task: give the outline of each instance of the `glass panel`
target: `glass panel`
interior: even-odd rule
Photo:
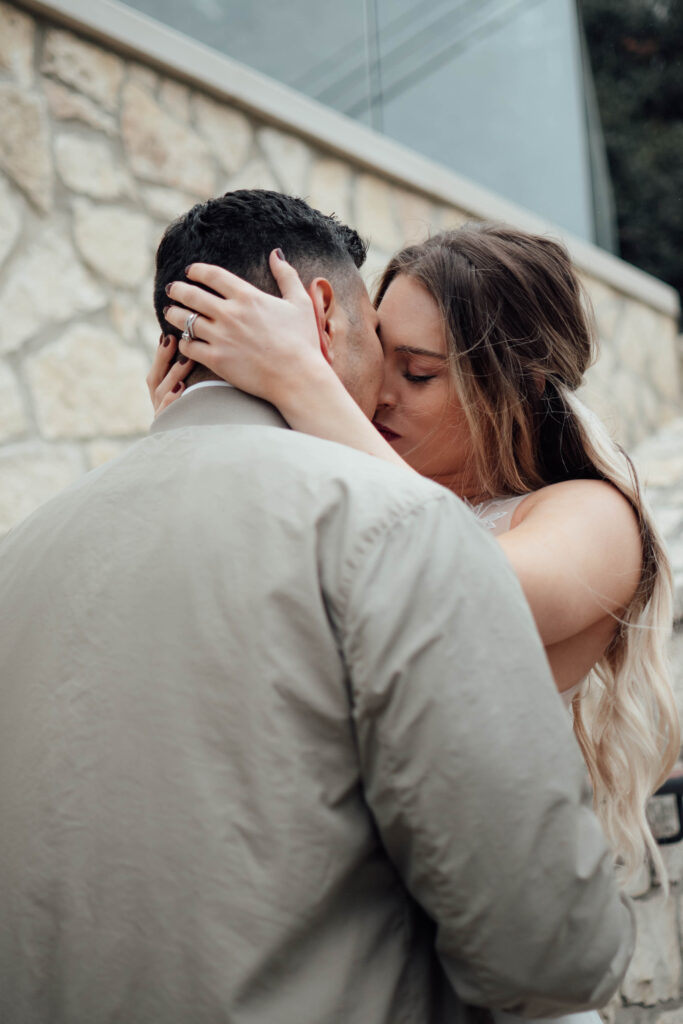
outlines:
[[[591,237],[593,231],[578,36],[573,0],[453,0],[410,4],[410,0],[377,0],[380,26],[383,130],[392,137],[498,193],[558,223],[582,237]]]
[[[370,124],[367,96],[368,83],[365,29],[365,0],[344,0],[343,4],[328,0],[251,0],[191,0],[130,0],[129,6],[338,110],[344,110],[348,104],[357,104],[360,110],[359,119]]]
[[[583,237],[594,238],[594,216],[578,26],[574,0],[345,0],[344,4],[331,0],[196,0],[134,0],[129,5],[182,32],[391,137]]]

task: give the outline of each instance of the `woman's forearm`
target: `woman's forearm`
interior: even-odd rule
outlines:
[[[282,415],[293,429],[327,440],[340,443],[410,470],[411,468],[389,445],[358,406],[335,373],[325,364],[324,369],[316,375],[315,379],[307,380],[305,386],[295,388],[289,387],[277,404]]]

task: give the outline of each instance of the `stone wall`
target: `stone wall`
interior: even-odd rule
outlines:
[[[0,3],[0,317],[0,533],[87,468],[93,467],[146,430],[151,416],[143,381],[158,335],[151,304],[153,253],[165,224],[199,199],[239,186],[276,188],[306,196],[325,212],[335,211],[372,240],[367,275],[371,280],[395,248],[428,232],[468,220],[468,211],[443,205],[356,166],[215,99],[5,3]],[[594,278],[587,278],[603,342],[601,359],[589,376],[586,398],[627,443],[632,443],[675,414],[679,398],[673,318]]]
[[[295,134],[105,46],[95,44],[14,5],[0,4],[0,534],[88,469],[102,463],[146,431],[152,415],[143,381],[160,332],[152,311],[153,252],[166,223],[198,200],[236,187],[269,187],[303,195],[314,205],[355,225],[372,242],[366,275],[370,285],[392,251],[433,231],[472,219],[472,210],[434,199],[434,194],[399,184],[400,168],[390,177]],[[583,396],[629,447],[644,441],[643,458],[665,509],[661,514],[671,528],[683,503],[683,465],[677,477],[677,423],[666,428],[682,410],[674,312],[583,269],[583,275],[594,303],[602,346],[600,359],[589,375]],[[607,1013],[612,1020],[683,1024],[679,922],[683,845],[668,850],[674,884],[668,900],[643,877],[637,903],[640,930],[637,953],[621,994]],[[683,666],[682,633],[676,634],[676,649]]]

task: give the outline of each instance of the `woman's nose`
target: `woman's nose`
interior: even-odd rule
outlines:
[[[396,404],[396,397],[395,390],[392,385],[388,375],[385,370],[383,382],[379,392],[377,409],[383,408],[387,409],[394,408]]]

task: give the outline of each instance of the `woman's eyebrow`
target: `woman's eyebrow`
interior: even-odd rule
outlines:
[[[417,347],[403,345],[405,346],[398,346],[394,351],[414,355],[426,356],[444,361],[447,359],[447,355],[437,352]]]

